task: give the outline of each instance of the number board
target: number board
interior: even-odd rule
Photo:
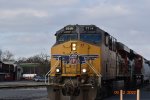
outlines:
[[[64,27],[64,30],[67,31],[71,31],[75,30],[75,27],[73,26],[68,26]]]
[[[85,26],[84,29],[86,31],[95,31],[96,29],[96,27],[94,26]]]

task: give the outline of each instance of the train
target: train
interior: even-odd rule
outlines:
[[[57,31],[55,35],[56,36],[56,40],[55,44],[51,47],[51,67],[49,71],[44,77],[48,77],[47,88],[49,100],[101,100],[106,97],[112,95],[114,90],[127,89],[136,88],[150,81],[150,61],[146,59],[141,55],[137,53],[122,43],[117,41],[117,39],[112,36],[107,32],[101,29],[95,25],[81,25],[75,24],[77,25],[68,25]]]

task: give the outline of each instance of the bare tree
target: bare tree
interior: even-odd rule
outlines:
[[[18,63],[25,63],[27,59],[28,58],[22,57],[20,57],[17,59]]]
[[[7,50],[3,52],[2,55],[2,59],[3,61],[7,61],[14,60],[14,55],[9,51]]]
[[[41,53],[40,54],[32,56],[32,57],[27,58],[26,62],[28,62],[31,63],[29,62],[36,63],[44,64],[49,62],[48,58],[49,56],[47,54]]]
[[[40,75],[44,75],[48,72],[50,67],[49,68],[50,62],[48,59],[50,58],[48,58],[49,56],[48,55],[44,53],[39,53],[41,54],[38,54],[28,58],[21,58],[17,59],[20,61],[18,61],[21,65],[21,63],[24,64],[28,64],[28,67],[23,66],[24,72],[25,73],[35,73]]]

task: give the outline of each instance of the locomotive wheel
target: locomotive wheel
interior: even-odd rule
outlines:
[[[74,91],[74,95],[73,93],[74,96],[79,96],[80,92],[80,91],[79,87],[76,87]]]
[[[107,87],[103,87],[102,89],[103,91],[104,97],[103,95],[104,99],[106,97],[108,97],[108,91]]]
[[[104,96],[104,89],[102,88],[98,88],[96,98],[95,100],[103,100]]]
[[[113,95],[113,91],[111,87],[109,85],[107,88],[106,86],[107,92],[107,97],[112,96]]]

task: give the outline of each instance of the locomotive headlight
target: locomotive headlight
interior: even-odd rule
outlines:
[[[61,75],[62,71],[61,73],[61,67],[58,67],[54,70],[56,71],[56,75]]]
[[[76,43],[72,43],[72,49],[73,51],[77,50],[77,44]]]
[[[74,47],[77,45],[74,43],[71,45]]]
[[[58,69],[57,67],[56,72],[59,73],[60,71],[59,67]]]
[[[86,69],[82,69],[82,72],[85,73],[88,71]]]

